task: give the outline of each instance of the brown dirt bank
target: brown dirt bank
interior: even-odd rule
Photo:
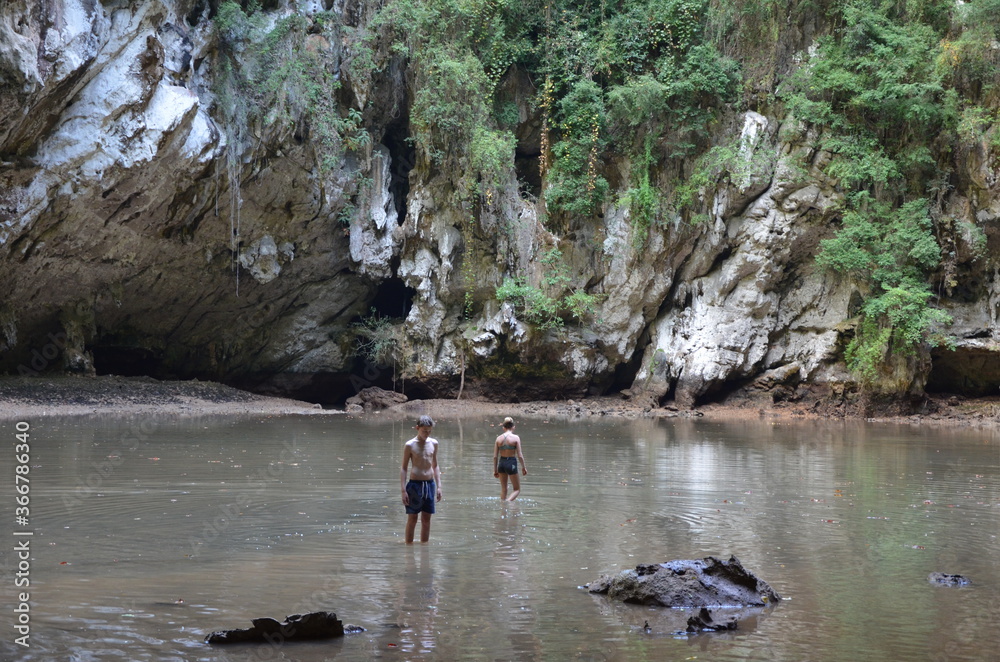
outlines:
[[[631,398],[627,394],[574,400],[507,403],[478,400],[413,400],[376,412],[380,416],[409,417],[425,413],[443,418],[481,415],[574,418],[591,417],[642,418],[703,417],[707,419],[761,419],[814,420],[847,419],[918,424],[988,427],[1000,427],[1000,397],[982,398],[962,398],[954,396],[928,397],[921,405],[919,414],[864,413],[828,406],[817,400],[810,403],[771,402],[771,398],[731,398],[723,403],[708,404],[689,410],[654,405]],[[313,403],[254,394],[212,382],[190,381],[161,381],[150,378],[100,377],[0,377],[0,419],[68,415],[164,413],[181,415],[226,414],[278,414],[343,415],[344,411],[321,408]]]
[[[451,417],[465,415],[492,415],[498,417],[498,423],[505,416],[521,416],[567,418],[598,417],[625,418],[701,418],[708,420],[862,420],[870,422],[880,422],[967,427],[1000,427],[1000,398],[978,399],[961,399],[953,397],[929,398],[923,413],[907,415],[877,414],[826,413],[809,408],[747,401],[707,404],[691,410],[678,409],[671,406],[657,407],[631,402],[615,395],[563,401],[537,401],[522,403],[502,403],[468,400],[416,400],[397,405],[380,412],[384,416],[411,417],[426,413],[435,417]]]

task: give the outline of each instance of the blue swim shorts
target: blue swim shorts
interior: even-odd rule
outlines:
[[[416,514],[422,512],[426,512],[431,514],[435,514],[436,485],[434,480],[409,480],[406,485],[406,490],[409,500],[409,504],[405,508],[407,514]]]

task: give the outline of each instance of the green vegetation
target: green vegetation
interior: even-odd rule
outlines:
[[[969,175],[954,168],[962,153],[1000,150],[1000,48],[1000,0],[729,0],[388,0],[368,24],[353,28],[338,25],[331,15],[268,22],[252,2],[223,2],[215,19],[220,38],[218,99],[234,157],[243,153],[263,123],[280,122],[306,128],[317,149],[332,158],[367,141],[360,111],[336,103],[339,81],[326,64],[330,44],[346,44],[343,70],[363,88],[391,65],[405,64],[410,137],[420,165],[433,171],[456,173],[452,199],[436,202],[462,211],[464,315],[474,317],[477,270],[495,257],[491,227],[510,233],[513,222],[497,200],[514,183],[519,114],[527,101],[540,125],[541,220],[564,248],[575,237],[591,237],[608,204],[628,207],[634,251],[640,252],[668,215],[698,222],[707,217],[712,196],[721,185],[741,189],[768,177],[778,150],[725,138],[738,111],[753,110],[782,121],[782,135],[819,158],[798,164],[804,174],[818,166],[844,199],[835,224],[818,250],[817,264],[854,279],[864,298],[846,359],[860,379],[875,385],[888,359],[940,341],[949,317],[935,307],[934,282],[954,286],[956,240],[967,242],[975,256],[986,255],[983,229],[948,214],[948,190]],[[523,320],[552,329],[594,313],[596,297],[570,286],[581,278],[568,272],[560,252],[539,255],[541,279],[533,285],[522,275],[509,274],[494,296],[513,304]],[[775,45],[806,37],[794,55]],[[533,85],[533,99],[514,97]]]
[[[711,192],[721,185],[731,185],[741,190],[745,189],[754,178],[759,178],[774,166],[772,160],[754,155],[758,146],[743,140],[738,139],[730,143],[714,146],[695,159],[689,176],[674,187],[672,204],[677,210],[689,212],[692,223],[707,218],[707,205]]]
[[[317,152],[321,169],[333,168],[345,150],[356,150],[370,143],[370,135],[363,127],[359,109],[339,107],[336,93],[340,86],[329,65],[332,56],[330,43],[337,38],[337,27],[333,13],[323,13],[311,20],[299,15],[292,15],[273,22],[256,2],[248,2],[245,11],[239,3],[228,0],[220,5],[215,21],[219,42],[215,91],[226,135],[230,162],[239,163],[253,142],[258,139],[263,126],[280,123],[290,131],[296,131],[302,121]]]
[[[862,380],[873,385],[889,355],[909,352],[922,343],[937,344],[945,340],[938,329],[951,321],[946,313],[934,308],[930,278],[942,261],[934,219],[945,217],[938,188],[949,179],[951,146],[958,140],[984,142],[992,129],[994,114],[976,102],[991,74],[972,65],[966,56],[990,40],[997,19],[985,20],[984,7],[993,2],[973,3],[965,20],[977,15],[980,25],[962,24],[963,16],[949,16],[953,4],[928,0],[903,3],[846,1],[835,5],[834,16],[840,27],[820,41],[814,53],[802,64],[782,96],[793,116],[822,130],[819,147],[832,155],[825,172],[838,180],[846,195],[841,222],[834,238],[821,243],[818,264],[853,277],[868,288],[859,323],[845,354],[849,365]]]
[[[536,287],[526,284],[521,279],[507,278],[502,284],[496,288],[496,299],[502,303],[509,302],[514,308],[516,313],[522,316],[524,320],[536,325],[543,329],[549,329],[561,327],[563,323],[562,319],[557,315],[558,305],[554,299]]]
[[[922,341],[937,344],[943,340],[935,331],[938,326],[951,322],[947,314],[928,305],[932,295],[924,274],[940,262],[940,249],[933,235],[926,201],[919,199],[894,209],[887,204],[873,201],[866,192],[855,195],[844,215],[842,227],[835,238],[823,241],[817,260],[821,265],[855,276],[860,281],[869,283],[871,290],[863,305],[861,322],[847,348],[846,357],[849,367],[867,382],[875,382],[880,367],[891,352],[909,352]]]
[[[522,319],[543,329],[558,329],[564,325],[564,317],[568,316],[579,322],[596,311],[599,297],[578,289],[568,291],[572,282],[565,265],[561,251],[555,247],[545,253],[541,261],[546,267],[542,282],[544,289],[527,284],[520,278],[507,278],[496,290],[497,301],[510,303]]]
[[[368,315],[352,326],[355,332],[355,347],[357,354],[365,358],[371,365],[382,366],[389,365],[394,357],[394,351],[397,344],[397,337],[395,327],[390,319],[379,315],[373,307]]]

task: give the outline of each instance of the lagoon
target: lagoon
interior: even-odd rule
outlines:
[[[412,421],[372,416],[107,416],[42,417],[31,421],[30,523],[15,525],[13,489],[5,489],[10,532],[30,530],[30,648],[18,646],[11,626],[0,645],[3,660],[202,660],[616,660],[1000,660],[1000,432],[836,421],[519,419],[528,470],[518,502],[502,504],[490,461],[499,421],[476,415],[438,419],[444,491],[428,544],[405,546],[398,477],[402,443],[413,435]],[[733,632],[682,635],[686,612],[612,603],[581,588],[589,581],[646,562],[733,555],[786,598]],[[327,610],[367,631],[327,642],[209,647],[202,639],[213,630],[249,627],[251,618]],[[9,543],[2,552],[8,624],[15,623],[17,553]],[[962,573],[973,581],[967,588],[935,588],[926,578],[933,571]],[[2,421],[10,450],[0,460],[0,471],[14,482],[14,421]]]

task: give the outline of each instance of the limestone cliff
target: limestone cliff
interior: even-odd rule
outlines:
[[[260,54],[268,42],[238,41],[219,27],[220,2],[203,0],[10,0],[0,7],[0,279],[5,286],[0,311],[0,371],[28,374],[56,371],[206,378],[333,403],[374,382],[418,396],[454,397],[458,391],[500,398],[565,397],[621,390],[688,405],[750,386],[780,397],[802,397],[801,386],[841,395],[857,386],[843,359],[866,285],[816,265],[820,241],[831,237],[844,203],[844,188],[827,173],[815,128],[794,120],[778,105],[722,107],[705,140],[738,146],[728,177],[718,178],[696,192],[704,213],[696,223],[672,211],[641,235],[623,191],[636,157],[609,153],[596,165],[613,189],[588,219],[564,217],[546,210],[548,128],[537,98],[539,82],[514,66],[499,76],[498,93],[506,100],[514,154],[489,187],[471,179],[467,161],[443,158],[413,137],[412,115],[429,75],[388,45],[371,22],[384,3],[347,0],[264,2],[255,30],[285,30],[291,54],[306,53],[321,67],[301,80]],[[973,248],[970,225],[993,247],[999,203],[993,149],[984,141],[954,155],[954,176],[941,201],[951,220],[938,219],[935,231],[945,255],[935,276],[936,305],[951,312],[954,349],[921,348],[885,364],[900,393],[919,396],[926,388],[981,395],[999,386],[996,262]],[[579,292],[585,305],[533,320],[515,298],[497,296],[506,280],[557,297]],[[778,73],[825,28],[820,24],[792,26],[780,34]],[[221,86],[226,68],[253,60],[285,77],[286,91],[258,73]],[[651,170],[652,186],[665,194],[692,171],[689,163]],[[320,97],[309,85],[310,77],[327,81]],[[252,107],[260,99],[280,100],[273,110]],[[362,59],[372,75],[360,77]]]

